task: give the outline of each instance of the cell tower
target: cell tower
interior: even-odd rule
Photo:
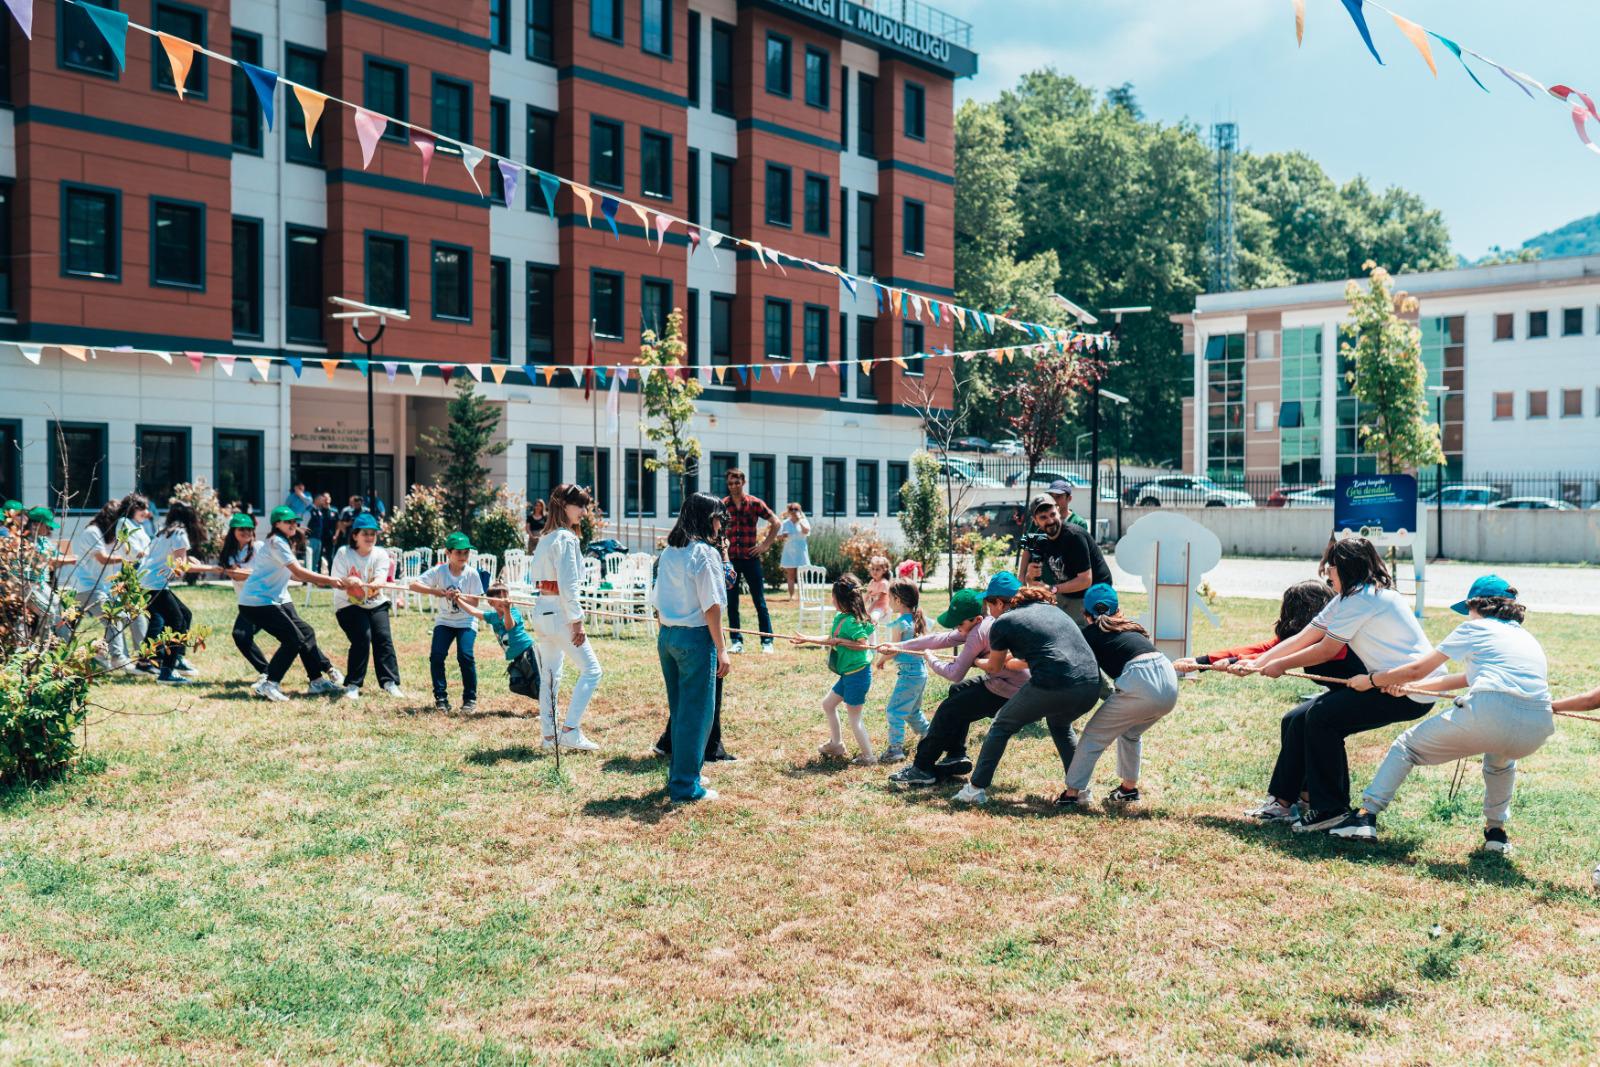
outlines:
[[[1209,292],[1228,292],[1236,288],[1235,199],[1234,167],[1238,141],[1238,131],[1235,122],[1213,124],[1212,137],[1216,171],[1211,228],[1211,252]]]

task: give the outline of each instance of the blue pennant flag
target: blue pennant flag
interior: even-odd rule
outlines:
[[[1376,61],[1382,66],[1384,62],[1375,47],[1365,17],[1363,9],[1364,0],[1343,0],[1344,5],[1351,16],[1361,37]]]
[[[841,272],[838,276],[840,280],[848,290],[853,298],[857,295],[857,286],[855,278],[847,274]]]
[[[877,306],[877,311],[881,314],[884,309],[884,290],[882,286],[874,282],[873,284]]]
[[[274,91],[279,77],[277,73],[240,60],[240,66],[245,72],[259,99],[268,130],[272,131],[275,114]]]
[[[368,373],[369,365],[369,361],[364,359],[353,359],[351,361],[357,368],[364,378]]]
[[[929,301],[935,325],[942,325],[941,306],[939,302],[935,301]]]
[[[303,360],[301,356],[289,355],[284,358],[293,371],[297,379],[301,377],[303,366]]]
[[[748,368],[742,365],[735,368],[740,378],[742,384],[748,384]]]
[[[119,69],[125,71],[126,65],[125,45],[129,22],[129,16],[121,12],[88,4],[78,4],[77,7],[90,18],[107,42],[117,61]]]
[[[609,196],[605,196],[602,200],[602,212],[615,237],[620,240],[620,235],[616,219],[620,205],[617,200]]]

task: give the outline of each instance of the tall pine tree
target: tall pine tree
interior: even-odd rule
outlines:
[[[430,428],[422,432],[421,440],[425,454],[443,467],[434,479],[444,493],[446,518],[459,530],[470,533],[476,515],[495,501],[495,490],[489,479],[490,470],[482,460],[506,452],[509,442],[495,439],[501,419],[499,407],[476,392],[473,381],[464,375],[458,379],[455,394],[447,406],[449,421],[443,428]]]

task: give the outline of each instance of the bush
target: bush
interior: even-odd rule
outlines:
[[[849,562],[851,569],[860,576],[867,576],[870,560],[877,555],[892,559],[890,546],[875,527],[859,523],[851,523],[848,534],[841,547],[842,554]]]
[[[16,651],[0,670],[0,783],[35,782],[59,776],[68,768],[77,754],[77,732],[86,715],[92,665],[87,646],[78,646],[79,652],[69,657],[50,656],[30,649]]]
[[[223,507],[214,489],[203,480],[187,483],[181,483],[173,487],[171,500],[184,502],[195,510],[203,536],[202,544],[190,547],[194,557],[203,560],[215,560],[220,552],[230,515]]]
[[[900,525],[907,539],[906,554],[921,564],[925,573],[933,573],[945,551],[948,526],[947,500],[940,482],[938,461],[926,451],[917,451],[911,458],[910,480],[896,489],[901,500]]]
[[[476,516],[471,534],[475,547],[480,551],[502,557],[507,550],[525,548],[525,505],[520,494],[510,492],[502,487],[497,492],[494,502]]]
[[[851,564],[843,550],[846,535],[836,523],[824,524],[814,524],[808,543],[809,553],[812,565],[823,567],[830,583],[852,569]]]
[[[403,551],[421,548],[438,548],[450,531],[445,516],[445,503],[443,490],[430,486],[413,486],[385,524],[382,532],[385,544]]]

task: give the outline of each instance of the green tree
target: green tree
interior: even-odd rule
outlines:
[[[1369,261],[1362,266],[1370,272],[1367,286],[1351,280],[1346,289],[1351,315],[1347,325],[1354,339],[1341,345],[1341,359],[1352,368],[1347,376],[1361,416],[1360,437],[1364,447],[1376,455],[1381,473],[1401,473],[1442,462],[1438,427],[1429,423],[1425,371],[1420,352],[1420,330],[1401,316],[1415,314],[1418,302],[1405,293],[1392,293],[1389,272]]]
[[[508,441],[495,441],[501,418],[500,407],[477,393],[472,378],[464,375],[458,379],[455,394],[447,406],[448,422],[443,428],[429,428],[420,435],[425,454],[444,468],[434,479],[443,491],[445,517],[459,529],[470,534],[476,514],[494,502],[495,490],[489,479],[490,470],[482,460],[506,452]]]
[[[940,465],[937,459],[926,451],[918,451],[911,456],[909,480],[898,489],[901,503],[900,523],[906,539],[906,555],[921,564],[925,575],[930,574],[937,565],[940,553],[946,548],[948,518],[940,482]]]
[[[645,436],[661,447],[662,458],[650,457],[644,461],[650,471],[664,470],[679,481],[680,498],[686,499],[689,492],[690,477],[697,469],[702,451],[700,441],[688,431],[697,412],[696,402],[703,391],[703,384],[685,368],[686,345],[683,340],[683,313],[675,308],[668,317],[664,335],[658,339],[653,331],[644,331],[639,360],[644,413],[649,420],[644,426]],[[649,373],[643,368],[654,368],[657,372]]]
[[[1042,460],[1054,451],[1060,442],[1071,399],[1080,393],[1102,368],[1098,362],[1067,355],[1053,355],[1036,361],[1030,373],[1017,377],[1006,390],[1005,395],[1013,412],[1009,418],[1009,428],[1020,444],[1027,464],[1024,498],[1030,500],[1036,472]]]

